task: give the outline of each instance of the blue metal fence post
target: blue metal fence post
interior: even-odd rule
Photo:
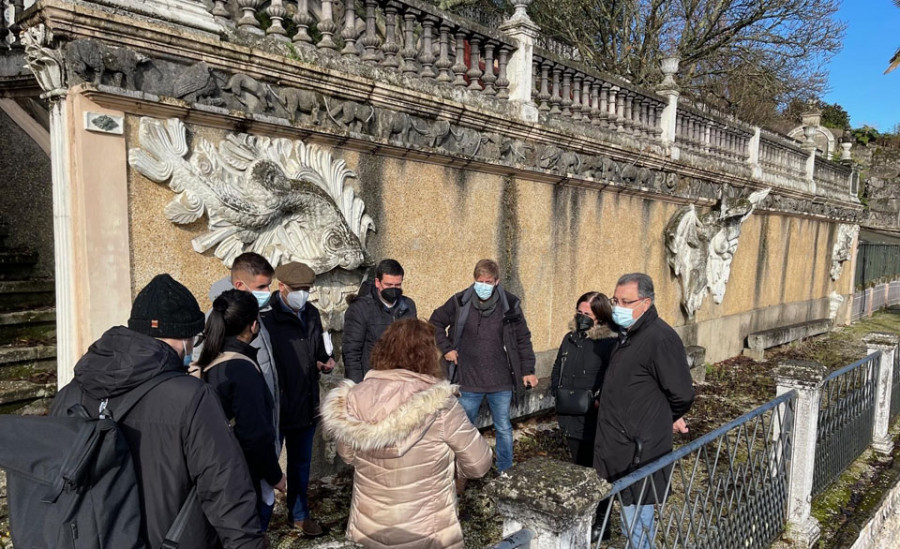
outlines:
[[[820,534],[820,528],[817,520],[811,516],[811,507],[818,417],[821,392],[821,383],[825,376],[825,367],[815,362],[794,360],[789,360],[781,363],[774,374],[777,385],[777,394],[781,395],[795,389],[798,395],[793,412],[793,421],[786,421],[785,427],[793,430],[792,444],[789,457],[789,477],[787,505],[787,537],[800,547],[809,548],[815,544]]]
[[[880,351],[881,355],[876,372],[876,404],[872,438],[872,448],[877,452],[884,455],[890,455],[894,447],[892,439],[888,432],[890,423],[894,358],[899,338],[892,333],[871,333],[864,337],[867,347],[867,354],[876,353]]]

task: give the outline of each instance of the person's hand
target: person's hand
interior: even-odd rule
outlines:
[[[675,421],[672,428],[674,433],[678,433],[685,434],[689,432],[689,430],[683,417]]]
[[[332,371],[335,367],[336,363],[333,358],[329,358],[327,362],[323,363],[317,360],[317,368],[324,373],[328,373]]]
[[[531,375],[527,375],[523,377],[523,383],[526,388],[531,388],[535,387],[538,383],[538,378],[533,374]]]
[[[273,486],[274,489],[283,493],[287,492],[286,491],[287,482],[286,480],[286,476],[283,474],[280,480],[277,484]]]
[[[454,364],[458,364],[458,353],[456,350],[452,350],[444,354],[444,359]]]

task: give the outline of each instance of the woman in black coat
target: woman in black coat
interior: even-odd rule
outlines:
[[[203,347],[199,359],[192,366],[192,375],[200,375],[216,392],[228,419],[233,421],[233,431],[243,451],[257,495],[257,504],[262,530],[266,531],[274,502],[272,490],[286,491],[286,479],[280,468],[276,443],[274,401],[256,360],[257,350],[249,344],[259,333],[259,310],[256,298],[251,293],[238,290],[231,290],[222,293],[214,302],[203,335]]]
[[[612,319],[609,299],[603,293],[589,292],[581,296],[576,303],[576,314],[570,325],[571,331],[563,337],[551,375],[551,392],[557,400],[557,416],[560,428],[566,437],[574,463],[588,467],[592,467],[597,414],[597,403],[610,354],[615,342],[614,334],[608,326]],[[579,391],[591,391],[588,403],[588,409],[581,413],[559,413],[562,404],[560,394],[563,390],[572,393]]]

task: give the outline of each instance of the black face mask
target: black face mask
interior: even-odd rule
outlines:
[[[584,332],[588,330],[594,326],[594,320],[588,316],[580,313],[575,315],[575,319],[577,331]]]
[[[390,304],[396,303],[398,299],[402,296],[402,288],[394,287],[381,290],[380,294],[383,300]]]

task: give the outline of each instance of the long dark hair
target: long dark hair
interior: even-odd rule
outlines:
[[[258,318],[259,310],[257,299],[250,293],[238,290],[228,290],[215,299],[203,333],[203,347],[197,363],[200,367],[204,367],[211,363],[222,351],[225,338],[240,335]]]
[[[576,310],[581,303],[588,302],[592,312],[596,318],[596,323],[600,325],[604,324],[609,325],[612,321],[612,311],[608,297],[600,292],[593,291],[583,294],[576,303]]]

